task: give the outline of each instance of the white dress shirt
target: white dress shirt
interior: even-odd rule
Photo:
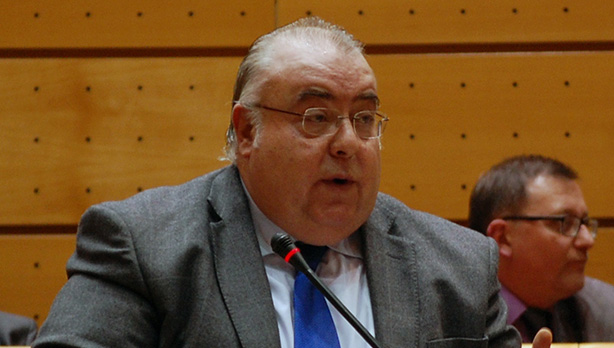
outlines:
[[[359,236],[355,234],[335,245],[331,245],[318,266],[316,273],[321,279],[370,333],[374,336],[374,324],[366,273],[361,252],[361,245]],[[270,284],[272,298],[276,313],[282,348],[294,348],[293,307],[293,291],[296,272],[293,267],[272,251],[270,240],[273,235],[283,231],[266,217],[259,209],[245,190],[250,202],[251,215],[258,238],[267,276]],[[366,348],[371,347],[364,340],[337,310],[327,301],[337,332],[341,348]]]

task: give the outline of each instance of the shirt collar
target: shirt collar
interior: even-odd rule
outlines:
[[[507,324],[512,324],[524,313],[527,308],[527,306],[517,297],[508,289],[502,285],[500,292],[506,303],[508,308]]]
[[[248,198],[252,219],[259,243],[260,250],[263,257],[274,253],[270,244],[270,240],[278,232],[287,233],[274,223],[258,208],[241,179],[242,185],[245,193]],[[361,239],[358,233],[356,232],[347,238],[334,245],[329,245],[328,247],[333,250],[346,256],[356,258],[363,259],[362,254]]]

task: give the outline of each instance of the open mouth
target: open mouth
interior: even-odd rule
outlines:
[[[342,185],[347,183],[350,182],[346,179],[336,178],[332,180],[333,183]]]

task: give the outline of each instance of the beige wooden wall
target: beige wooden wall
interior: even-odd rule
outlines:
[[[378,80],[383,110],[392,118],[383,141],[383,178],[380,188],[414,207],[463,223],[467,215],[467,202],[472,187],[480,173],[507,156],[523,153],[538,153],[557,157],[577,168],[591,213],[603,226],[588,273],[614,283],[614,264],[605,250],[614,246],[614,207],[611,201],[614,140],[614,21],[614,2],[591,0],[570,3],[557,0],[530,1],[434,0],[400,1],[196,0],[164,1],[154,0],[28,0],[0,2],[0,238],[0,275],[10,280],[0,287],[0,308],[44,320],[53,297],[65,279],[62,267],[74,247],[74,234],[79,217],[87,207],[101,201],[125,198],[147,188],[180,183],[226,164],[218,160],[222,152],[236,70],[250,43],[260,35],[300,17],[314,14],[342,25],[364,42]]]

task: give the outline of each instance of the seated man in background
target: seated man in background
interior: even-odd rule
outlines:
[[[36,322],[32,319],[19,315],[0,311],[0,345],[30,345],[36,336],[37,330]]]
[[[520,347],[519,333],[506,323],[506,306],[499,294],[497,245],[490,239],[438,217],[412,210],[387,194],[378,193],[381,167],[380,141],[387,119],[380,111],[375,76],[364,56],[362,45],[342,29],[312,16],[278,29],[256,40],[239,68],[227,141],[227,155],[233,164],[181,185],[148,190],[126,200],[95,205],[83,215],[79,227],[76,252],[67,263],[68,281],[58,295],[35,343],[34,347],[235,347],[274,348],[329,347],[364,348],[369,346],[341,316],[322,302],[315,314],[304,302],[317,295],[301,297],[295,290],[296,271],[271,249],[271,236],[282,231],[303,242],[327,247],[316,272],[383,347]],[[535,343],[536,348],[549,347],[551,337],[547,332]],[[326,336],[315,331],[323,323]],[[304,318],[314,313],[318,318]]]
[[[574,170],[557,160],[535,155],[524,155],[508,159],[494,166],[480,177],[472,193],[470,201],[469,227],[493,238],[498,243],[500,256],[499,279],[502,285],[502,294],[508,306],[508,323],[514,325],[520,332],[524,343],[532,340],[537,328],[545,326],[552,330],[554,342],[587,342],[614,341],[614,287],[598,280],[585,276],[584,271],[589,251],[594,244],[597,233],[597,221],[588,217],[588,210]]]

